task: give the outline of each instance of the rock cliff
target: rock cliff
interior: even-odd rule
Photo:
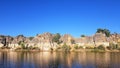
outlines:
[[[115,44],[120,43],[120,34],[111,34],[110,37],[106,37],[105,35],[101,33],[97,33],[92,36],[88,36],[77,38],[75,38],[69,34],[62,35],[60,39],[58,40],[63,41],[59,44],[58,44],[52,41],[53,38],[55,34],[52,34],[48,32],[47,33],[39,34],[34,37],[26,37],[22,35],[19,35],[15,37],[0,35],[0,47],[6,47],[15,48],[20,47],[19,41],[20,42],[24,42],[24,46],[27,47],[36,47],[40,49],[41,50],[49,50],[53,49],[53,50],[57,48],[58,46],[63,44],[65,43],[70,46],[70,45],[74,44],[78,44],[80,46],[98,46],[100,45],[109,46],[110,43],[114,43]]]

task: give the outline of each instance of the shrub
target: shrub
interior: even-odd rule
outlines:
[[[118,49],[118,45],[116,44],[110,43],[110,45],[106,48],[110,50],[114,49]]]
[[[81,37],[85,37],[85,35],[81,35]]]
[[[105,47],[109,50],[111,50],[111,47],[109,46]]]
[[[96,33],[102,33],[106,35],[108,38],[110,35],[110,30],[106,29],[99,28],[99,30],[98,28]]]
[[[70,51],[71,47],[70,49],[70,46],[66,45],[66,42],[62,47],[63,50],[66,51]]]
[[[58,43],[56,44],[60,44],[62,42],[59,40],[61,37],[62,36],[58,33],[56,33],[52,40],[52,41]]]
[[[105,47],[103,45],[99,45],[97,48],[97,49],[104,50],[105,50]]]
[[[79,46],[77,44],[73,47],[76,49],[79,49]]]
[[[86,46],[86,49],[94,49],[94,47],[92,46]]]
[[[57,49],[61,49],[60,45],[58,48],[57,46]]]
[[[18,44],[19,45],[20,45],[22,49],[26,49],[25,44],[23,41],[19,41]]]

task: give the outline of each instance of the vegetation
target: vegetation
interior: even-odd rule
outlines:
[[[66,45],[66,43],[64,43],[64,45],[62,47],[63,50],[66,51],[70,51],[71,47],[70,49],[70,46]]]
[[[103,29],[99,28],[99,30],[98,28],[96,33],[102,33],[106,35],[108,38],[110,35],[110,31],[107,29]]]
[[[29,37],[30,41],[31,40],[35,37]]]
[[[82,49],[83,47],[82,46],[78,46],[76,43],[74,46],[75,49]]]
[[[52,41],[57,43],[58,44],[62,43],[61,42],[61,41],[58,40],[62,37],[61,36],[59,33],[56,33],[52,40]]]
[[[18,45],[20,45],[22,49],[26,49],[24,41],[20,41],[19,40]]]
[[[39,50],[39,48],[34,46],[31,46],[25,49],[32,50]]]
[[[79,49],[79,46],[77,44],[73,47],[76,49]]]
[[[81,35],[81,37],[85,37],[85,35]]]
[[[92,46],[86,46],[86,49],[94,49],[94,46],[90,45]]]
[[[104,50],[105,50],[105,47],[103,45],[99,45],[97,48],[97,49]]]
[[[112,50],[119,49],[119,48],[118,44],[116,44],[110,43],[110,44],[107,48],[108,50]]]

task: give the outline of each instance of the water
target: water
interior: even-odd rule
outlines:
[[[120,68],[120,53],[108,53],[110,52],[102,53],[86,52],[72,52],[68,53],[62,52],[0,52],[0,68]]]

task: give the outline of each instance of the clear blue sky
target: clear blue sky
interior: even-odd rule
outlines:
[[[19,34],[22,34],[26,36],[34,36],[39,33],[41,33],[39,34],[46,32],[57,33],[66,34],[64,33],[70,34],[76,37],[78,37],[82,34],[89,35],[91,35],[95,33],[97,28],[106,28],[110,30],[112,32],[120,32],[120,0],[0,0],[0,34],[15,36]]]

